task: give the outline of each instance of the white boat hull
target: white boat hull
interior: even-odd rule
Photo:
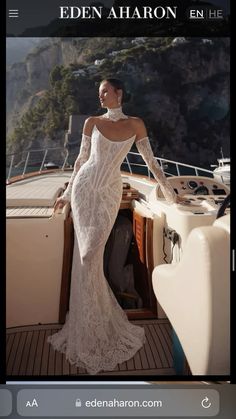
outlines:
[[[230,173],[228,172],[217,171],[217,168],[214,172],[214,178],[219,182],[221,182],[228,186],[230,186]]]
[[[227,336],[221,337],[224,341],[224,373],[228,374],[225,366],[229,360],[228,345],[229,318],[219,309],[221,292],[219,287],[215,290],[215,278],[219,276],[217,268],[210,270],[213,276],[208,283],[208,292],[212,299],[206,299],[205,287],[208,273],[198,277],[199,260],[195,269],[195,256],[204,256],[210,264],[211,255],[201,249],[201,243],[191,251],[188,238],[198,229],[210,229],[214,222],[219,208],[218,202],[222,202],[229,192],[229,188],[215,179],[198,176],[178,176],[170,178],[173,187],[182,195],[191,200],[189,205],[167,204],[155,181],[143,176],[122,173],[123,181],[139,191],[139,199],[131,200],[130,210],[140,215],[143,219],[152,221],[152,235],[144,243],[147,269],[158,273],[153,284],[156,296],[157,316],[160,319],[168,318],[173,321],[173,325],[185,351],[190,366],[195,374],[221,374],[223,364],[217,344],[213,348],[210,343],[210,338],[217,324],[221,324],[221,329],[226,331]],[[58,323],[60,307],[63,264],[65,249],[65,222],[68,217],[70,207],[67,205],[51,219],[56,196],[61,192],[65,182],[69,180],[71,172],[59,172],[49,173],[16,182],[7,187],[7,328],[37,324]],[[186,268],[183,276],[171,278],[176,284],[167,286],[167,282],[160,280],[164,269],[173,269],[179,264],[183,263],[190,251],[192,261]],[[229,256],[228,248],[225,244],[211,259],[222,267],[221,259]],[[217,282],[227,294],[229,290],[228,266],[224,270],[224,281]],[[206,187],[208,195],[193,194],[192,185],[195,181],[199,187]],[[194,326],[193,335],[187,330],[183,331],[187,323]],[[204,356],[201,355],[202,342],[206,342]],[[159,290],[161,282],[165,282],[165,292]],[[183,313],[184,302],[188,302],[188,309]],[[229,301],[223,305],[229,312]],[[177,237],[177,241],[173,244],[173,237]],[[199,291],[193,292],[197,284]],[[200,358],[196,367],[196,357]],[[191,351],[194,345],[194,357]],[[214,311],[209,312],[214,304]],[[213,354],[216,361],[212,362]],[[217,366],[218,360],[221,366]]]

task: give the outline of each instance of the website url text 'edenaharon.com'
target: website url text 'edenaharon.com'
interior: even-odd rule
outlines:
[[[121,408],[126,407],[150,408],[154,407],[159,408],[163,407],[163,402],[160,400],[145,400],[141,401],[137,400],[118,400],[114,398],[113,400],[97,400],[96,398],[92,400],[87,400],[85,403],[85,407],[89,407],[96,408],[105,407],[112,408],[117,407]]]

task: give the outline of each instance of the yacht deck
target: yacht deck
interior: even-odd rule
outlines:
[[[52,346],[47,343],[47,337],[60,329],[62,325],[52,324],[47,325],[40,325],[17,327],[7,329],[7,358],[6,362],[7,366],[7,376],[79,376],[88,375],[85,370],[69,364],[65,359],[65,355],[53,350]],[[132,322],[144,327],[147,339],[145,344],[132,359],[117,366],[115,370],[97,374],[101,375],[175,375],[173,364],[172,337],[172,327],[167,319],[159,319],[151,320],[136,320]]]

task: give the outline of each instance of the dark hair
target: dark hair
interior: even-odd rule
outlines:
[[[108,82],[112,85],[114,89],[118,90],[122,90],[123,93],[122,98],[122,102],[128,102],[130,99],[130,93],[128,93],[125,87],[123,82],[121,80],[114,78],[105,78],[100,82],[100,86],[104,81]]]

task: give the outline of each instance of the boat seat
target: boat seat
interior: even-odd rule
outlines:
[[[230,371],[229,361],[230,357],[230,251],[229,214],[215,221],[213,225],[194,228],[189,235],[182,258],[179,263],[158,266],[153,270],[152,280],[155,295],[170,321],[179,339],[193,375],[228,375]]]
[[[215,221],[213,225],[216,226],[217,226],[224,229],[230,234],[230,214],[228,214],[226,215],[215,220]]]
[[[59,194],[63,192],[63,188],[58,183],[58,179],[55,177],[48,178],[50,179],[44,178],[40,179],[36,178],[27,179],[18,183],[7,186],[7,192],[6,203],[8,208],[11,207],[25,206],[26,207],[38,206],[45,207],[53,207],[55,201]]]

